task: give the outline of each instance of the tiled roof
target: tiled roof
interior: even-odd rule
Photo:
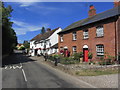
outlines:
[[[118,7],[116,7],[106,11],[93,16],[87,18],[73,23],[64,29],[60,32],[58,33],[62,33],[76,28],[90,24],[95,22],[109,18],[115,16],[120,15],[120,6]]]
[[[38,35],[31,39],[30,41],[37,40],[43,35],[39,34]]]
[[[44,40],[51,36],[58,28],[59,30],[59,27],[55,29],[50,31],[43,34],[39,34],[30,40],[31,41],[36,40],[37,41]]]
[[[56,44],[51,47],[53,48],[58,48],[58,43],[56,43]]]

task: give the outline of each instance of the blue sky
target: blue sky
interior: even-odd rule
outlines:
[[[97,11],[97,13],[99,13],[107,10],[113,8],[113,2],[85,2],[87,3],[79,2],[5,2],[5,5],[11,5],[13,9],[11,20],[12,21],[14,22],[13,27],[13,28],[17,34],[18,40],[19,43],[23,43],[24,40],[29,40],[33,38],[35,36],[40,33],[41,27],[49,28],[54,29],[58,27],[61,27],[63,29],[72,23],[77,21],[88,17],[88,13],[89,7],[90,5],[94,5]]]

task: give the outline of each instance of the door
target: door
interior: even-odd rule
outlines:
[[[85,62],[88,62],[88,48],[84,48],[83,50],[84,56],[84,58],[83,58]]]

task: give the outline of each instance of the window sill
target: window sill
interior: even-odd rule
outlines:
[[[94,38],[103,38],[105,36],[97,36]]]
[[[78,41],[76,40],[71,40],[74,41]]]
[[[83,38],[83,40],[88,40],[90,38]]]
[[[59,42],[62,43],[64,42]]]

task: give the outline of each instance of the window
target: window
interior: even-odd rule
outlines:
[[[96,48],[97,56],[104,56],[104,45],[100,44],[102,45],[96,45]]]
[[[104,36],[104,30],[103,26],[98,26],[96,29],[96,35],[97,37],[101,37]]]
[[[76,32],[73,32],[73,40],[76,40],[77,38],[77,36]]]
[[[48,41],[46,41],[46,45],[48,45]]]
[[[83,38],[85,39],[89,38],[88,34],[88,30],[84,30],[83,33]]]
[[[41,46],[43,46],[43,43],[41,41]]]
[[[63,35],[60,36],[60,41],[63,42]]]
[[[77,52],[77,47],[75,46],[72,47],[73,53],[73,54]]]

